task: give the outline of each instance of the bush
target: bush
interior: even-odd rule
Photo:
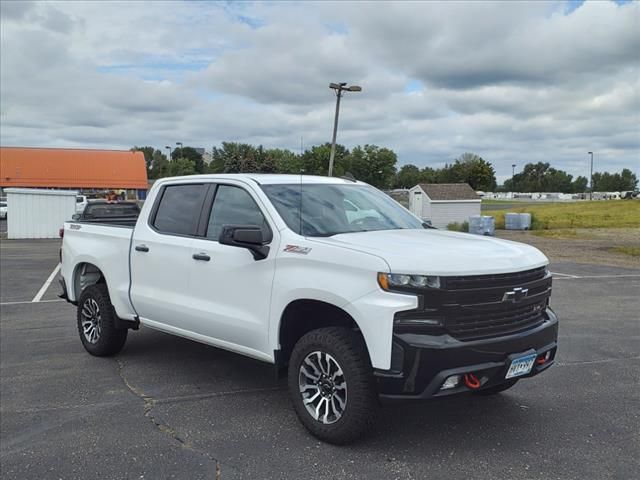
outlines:
[[[447,226],[447,230],[453,231],[464,232],[468,232],[469,230],[469,225],[468,221],[465,221],[461,223],[455,222],[449,223]]]

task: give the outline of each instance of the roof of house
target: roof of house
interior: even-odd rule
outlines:
[[[0,147],[0,187],[46,187],[69,188],[101,188],[148,189],[145,160],[142,152],[134,152],[123,150],[101,150],[79,149],[12,147]]]
[[[452,201],[459,200],[480,200],[480,198],[468,183],[455,183],[453,184],[419,184],[420,188],[426,193],[431,200],[441,201],[446,200]]]

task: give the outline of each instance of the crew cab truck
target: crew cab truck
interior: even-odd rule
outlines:
[[[166,178],[155,182],[134,226],[67,221],[62,248],[62,296],[77,306],[77,326],[83,346],[93,356],[115,355],[124,345],[129,330],[143,325],[274,364],[280,373],[287,372],[292,405],[303,425],[319,439],[341,445],[357,438],[374,422],[378,406],[386,401],[425,399],[462,393],[495,394],[546,370],[555,362],[558,322],[549,305],[552,282],[545,255],[531,246],[492,238],[431,229],[385,194],[366,184],[345,179],[292,175],[237,174]]]

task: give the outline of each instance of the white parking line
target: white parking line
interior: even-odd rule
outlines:
[[[1,302],[0,305],[1,306],[15,305],[30,304],[35,303],[32,301],[15,301],[11,302]],[[59,299],[56,299],[52,300],[42,300],[38,302],[34,302],[37,303],[48,303],[59,302],[63,302],[66,300]]]
[[[590,275],[578,276],[572,275],[570,276],[558,277],[557,280],[578,279],[589,279],[612,278],[640,278],[640,274],[622,274],[618,275]]]
[[[577,276],[573,275],[566,274],[557,272],[549,272],[554,276],[559,275],[565,277],[573,278],[577,278]]]
[[[40,302],[42,297],[46,292],[50,285],[61,268],[61,264],[59,262],[50,275],[37,293],[32,300],[32,302]]]

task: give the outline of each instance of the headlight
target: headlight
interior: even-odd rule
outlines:
[[[413,275],[407,274],[398,274],[378,273],[378,282],[381,288],[388,291],[392,290],[397,287],[404,288],[440,288],[440,278],[436,276]]]

